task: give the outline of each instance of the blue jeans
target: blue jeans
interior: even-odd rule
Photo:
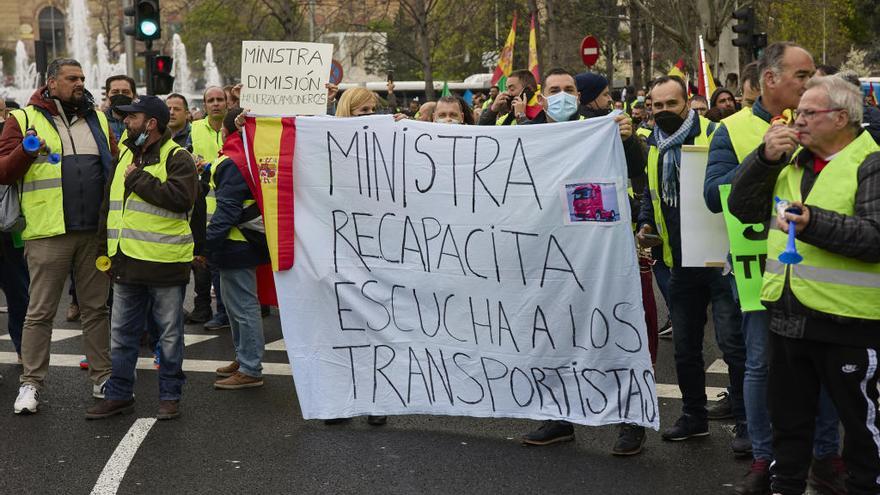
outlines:
[[[179,400],[186,379],[182,369],[184,345],[183,303],[185,294],[185,286],[159,287],[136,284],[115,283],[113,307],[111,322],[111,350],[112,372],[105,388],[105,397],[109,400],[127,400],[132,398],[141,339],[148,316],[148,309],[152,303],[152,318],[160,332],[159,400]]]
[[[705,365],[703,355],[703,341],[708,307],[711,302],[716,341],[729,370],[730,382],[729,392],[734,417],[739,421],[745,421],[745,410],[743,402],[743,383],[746,355],[741,326],[741,313],[733,298],[729,276],[723,276],[719,268],[696,268],[674,267],[671,272],[670,291],[676,371],[683,402],[683,413],[703,421],[707,419]]]
[[[257,293],[256,268],[244,268],[242,269],[220,269],[220,284],[223,292],[226,296],[228,315],[236,354],[236,358],[240,365],[239,371],[247,376],[262,377],[262,361],[265,343],[262,322],[261,309]]]
[[[0,233],[0,253],[2,253],[2,260],[0,260],[0,286],[5,293],[8,309],[8,331],[17,353],[21,355],[22,332],[29,301],[29,289],[30,279],[26,261],[23,254],[23,248],[14,247],[11,234],[7,233]]]
[[[768,367],[767,344],[769,324],[767,311],[743,312],[743,332],[746,344],[746,366],[744,384],[744,397],[749,434],[751,438],[754,459],[773,460],[772,439],[772,430],[768,407],[767,390],[767,379]],[[815,458],[824,459],[838,454],[840,442],[838,426],[839,418],[829,395],[823,385],[819,399],[819,405],[814,436],[813,450]]]

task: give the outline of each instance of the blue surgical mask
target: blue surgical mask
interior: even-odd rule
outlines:
[[[137,146],[142,146],[147,140],[148,136],[148,132],[144,131],[146,132],[143,132],[135,139],[134,144]]]
[[[555,121],[560,122],[566,121],[577,111],[578,105],[578,101],[577,97],[565,92],[561,92],[547,97],[547,107],[546,111],[547,115]]]

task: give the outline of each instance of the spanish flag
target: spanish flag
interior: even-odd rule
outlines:
[[[517,14],[514,12],[511,28],[499,58],[498,64],[494,71],[491,82],[492,85],[497,85],[502,77],[506,77],[510,75],[512,71],[513,53],[516,34]]]
[[[262,211],[272,268],[273,272],[291,269],[294,261],[294,204],[293,181],[293,159],[296,136],[295,117],[272,118],[268,117],[246,117],[244,128],[244,149],[246,153],[247,173],[246,178]]]
[[[539,68],[538,59],[537,42],[535,20],[535,14],[532,13],[530,22],[529,43],[529,69],[534,76],[536,81],[541,81],[540,69]]]
[[[710,99],[715,92],[716,88],[710,67],[705,58],[705,54],[702,50],[700,53],[700,66],[698,86],[698,94]]]
[[[683,58],[680,58],[676,63],[669,71],[667,75],[670,76],[676,76],[680,78],[684,81],[686,81],[687,77],[685,73],[686,66]]]

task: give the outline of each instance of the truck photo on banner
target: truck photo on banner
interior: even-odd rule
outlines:
[[[278,140],[284,131],[260,131],[262,119],[248,118],[249,166],[256,177],[262,163],[285,164],[276,155],[293,146],[292,179],[272,184],[279,191],[292,186],[293,204],[278,202],[277,209],[296,211],[291,232],[267,221],[279,242],[295,238],[294,245],[274,254],[294,259],[292,268],[275,272],[283,331],[304,419],[393,414],[432,414],[567,420],[588,425],[628,422],[659,428],[659,416],[626,190],[626,168],[617,124],[610,117],[570,123],[509,127],[448,126],[377,116],[356,118],[300,117],[289,119],[291,141]]]

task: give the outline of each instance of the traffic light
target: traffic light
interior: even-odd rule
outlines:
[[[125,34],[132,36],[141,41],[152,41],[161,38],[160,9],[158,0],[135,0],[134,6],[125,8],[124,15],[133,18],[133,25],[126,26],[124,30]]]
[[[732,42],[734,46],[747,49],[751,49],[753,42],[753,37],[756,25],[755,20],[755,13],[753,7],[744,7],[733,12],[733,17],[737,22],[732,29],[738,35]]]
[[[158,55],[152,57],[151,67],[152,79],[152,94],[168,94],[172,92],[174,78],[172,72],[173,61],[172,57]]]

